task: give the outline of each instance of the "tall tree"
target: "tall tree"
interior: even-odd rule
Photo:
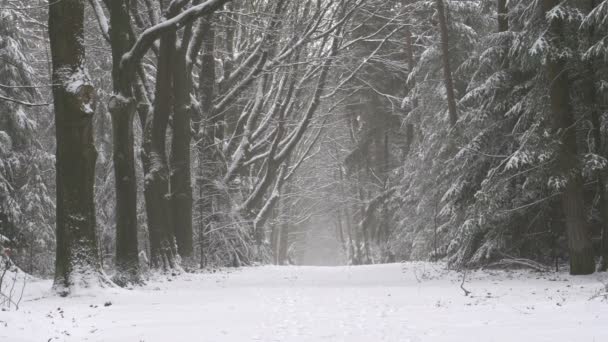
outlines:
[[[144,132],[142,158],[144,173],[144,191],[149,231],[152,264],[156,267],[173,267],[176,253],[172,211],[174,199],[186,197],[186,202],[180,202],[187,210],[189,186],[189,174],[183,172],[189,164],[189,120],[190,78],[189,47],[192,23],[199,18],[215,11],[230,0],[219,0],[195,1],[187,8],[189,1],[168,3],[165,16],[160,23],[156,15],[157,8],[150,2],[145,2],[149,15],[150,27],[145,27],[134,2],[104,1],[110,13],[109,26],[104,12],[97,0],[90,0],[102,32],[112,47],[114,93],[108,106],[113,118],[115,167],[117,203],[117,275],[121,282],[138,282],[137,205],[134,153],[133,116],[137,109]],[[174,119],[175,129],[173,150],[174,164],[180,165],[176,173],[176,188],[181,190],[174,197],[169,194],[169,179],[170,175],[166,151],[166,134],[169,117],[173,114],[174,108],[178,108]],[[156,77],[156,90],[153,104],[149,104],[146,74],[141,65],[141,60],[152,49],[158,57]],[[191,253],[192,230],[185,223],[185,233],[180,235],[179,244],[187,246],[180,251],[186,256]],[[177,31],[184,24],[187,28],[181,45],[177,46]],[[187,223],[191,218],[191,209],[179,214],[179,219]],[[143,32],[137,38],[130,21],[135,21]],[[172,89],[174,78],[180,78],[179,89]],[[177,70],[173,70],[172,61],[178,61]],[[159,38],[162,49],[154,45]],[[177,182],[187,182],[186,186],[179,186]]]
[[[146,207],[150,237],[152,265],[157,268],[169,269],[175,267],[175,257],[177,252],[174,239],[174,231],[172,209],[170,200],[169,177],[169,168],[166,150],[166,140],[168,123],[172,110],[171,91],[173,87],[173,75],[171,69],[174,63],[176,35],[175,31],[170,31],[161,35],[159,47],[159,56],[157,65],[156,88],[153,107],[145,127],[144,148],[151,169],[146,176],[145,185]]]
[[[130,22],[129,10],[130,0],[125,1],[106,1],[110,16],[110,28],[107,33],[112,51],[113,70],[112,68],[113,93],[108,106],[112,119],[113,151],[116,197],[116,265],[117,271],[114,280],[120,285],[140,282],[139,269],[137,229],[137,186],[135,172],[133,122],[135,111],[135,101],[133,93],[133,86],[136,65],[122,63],[122,56],[132,48],[134,39]],[[93,1],[94,6],[101,19],[102,11],[97,2]]]
[[[598,72],[597,61],[593,56],[583,56],[582,62],[583,66],[583,72],[581,73],[582,99],[584,110],[589,114],[591,123],[593,127],[593,153],[600,158],[605,158],[606,154],[605,139],[602,134],[601,96],[598,96],[597,77]],[[602,169],[596,172],[597,181],[598,203],[598,209],[601,219],[601,225],[602,235],[600,255],[601,259],[597,270],[603,272],[608,271],[608,196],[606,192],[606,171]],[[582,51],[584,51],[592,46],[596,38],[596,27],[584,22],[581,28],[582,39],[578,43],[582,45]],[[582,3],[583,10],[586,15],[592,14],[597,9],[598,3],[596,0],[587,0]]]
[[[97,246],[94,197],[95,166],[96,154],[93,138],[93,116],[95,108],[95,90],[85,70],[84,21],[84,0],[65,0],[49,5],[49,20],[48,25],[52,62],[52,75],[57,147],[56,158],[57,207],[56,212],[56,233],[57,243],[55,287],[61,294],[67,295],[74,286],[89,286],[102,284],[103,279]]]
[[[441,39],[441,48],[444,77],[444,81],[448,105],[448,109],[450,124],[452,127],[456,125],[458,118],[455,94],[452,73],[450,59],[450,49],[448,27],[447,19],[444,0],[436,0],[437,15]]]
[[[582,177],[577,154],[577,143],[574,116],[570,96],[570,81],[568,72],[566,68],[566,60],[563,54],[550,54],[547,58],[546,67],[549,86],[550,106],[552,114],[552,122],[555,130],[560,137],[560,143],[557,153],[557,168],[566,183],[562,188],[561,203],[565,217],[568,241],[571,274],[589,274],[595,271],[594,256],[588,224],[586,220]],[[549,21],[549,42],[558,51],[565,48],[564,38],[563,19],[559,16],[548,16],[547,14],[559,4],[559,0],[542,0],[542,8]]]

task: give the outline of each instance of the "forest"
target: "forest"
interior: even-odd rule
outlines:
[[[143,285],[151,274],[179,274],[226,267],[302,264],[306,250],[329,239],[334,264],[356,265],[414,261],[443,261],[452,269],[472,269],[497,264],[568,270],[574,276],[608,270],[608,63],[608,0],[313,0],[307,1],[269,0],[0,0],[0,243],[4,273],[13,268],[39,278],[54,278],[53,290],[66,297],[76,287]]]
[[[602,321],[608,314],[608,0],[0,0],[0,341],[165,341],[171,339],[194,341],[470,341],[473,327],[480,341],[592,341],[608,339]]]

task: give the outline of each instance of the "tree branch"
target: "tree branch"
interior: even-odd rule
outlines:
[[[51,105],[53,103],[34,103],[26,102],[11,98],[0,95],[0,100],[4,101],[11,102],[26,106],[30,107],[43,106]]]
[[[200,17],[213,13],[231,0],[208,0],[201,4],[193,6],[172,18],[164,21],[145,30],[134,44],[130,51],[123,56],[121,64],[125,65],[137,63],[141,60],[154,43],[162,34],[179,28],[186,24],[191,22]]]

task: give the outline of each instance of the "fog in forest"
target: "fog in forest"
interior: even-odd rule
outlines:
[[[608,190],[608,0],[0,0],[0,342],[71,341],[472,341],[608,341]]]

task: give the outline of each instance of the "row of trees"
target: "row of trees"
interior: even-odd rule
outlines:
[[[275,224],[289,200],[280,201],[282,191],[297,184],[298,170],[311,156],[331,109],[323,105],[338,96],[344,84],[334,84],[332,69],[339,55],[345,55],[364,40],[350,38],[346,31],[366,1],[361,0],[292,2],[284,1],[126,1],[66,0],[33,6],[18,2],[7,3],[3,11],[39,24],[24,45],[16,48],[22,56],[32,53],[50,64],[25,61],[34,73],[49,74],[48,82],[27,78],[39,92],[37,98],[24,98],[26,81],[11,75],[5,103],[33,114],[38,105],[51,122],[44,98],[52,97],[56,155],[55,183],[51,175],[42,181],[49,196],[56,195],[56,201],[49,200],[49,206],[56,205],[56,231],[46,242],[56,246],[55,287],[66,295],[75,286],[109,283],[101,269],[109,266],[114,272],[113,281],[121,285],[142,283],[142,272],[146,267],[169,272],[209,265],[245,265],[257,262],[287,262],[288,226]],[[30,238],[19,239],[20,230],[14,215],[6,219],[19,231],[13,234],[4,232],[17,254],[16,260],[28,260],[24,246],[33,242]],[[13,29],[19,36],[27,30],[20,24]],[[47,211],[43,217],[52,225],[53,215]],[[48,153],[54,144],[48,143],[41,147]],[[49,270],[29,270],[41,274]],[[42,21],[48,14],[48,27]]]
[[[105,10],[99,2],[92,1],[91,5],[102,35],[111,46],[113,91],[106,105],[111,117],[116,206],[116,270],[114,281],[120,284],[140,283],[137,212],[137,190],[133,119],[138,113],[141,127],[141,164],[151,267],[168,271],[193,264],[193,214],[198,206],[200,262],[205,264],[210,253],[204,249],[214,231],[237,230],[228,236],[222,231],[221,259],[240,265],[265,260],[265,223],[278,198],[282,184],[290,178],[306,156],[307,151],[298,149],[319,106],[321,94],[326,85],[330,64],[340,47],[338,37],[343,26],[360,2],[351,1],[299,4],[259,1],[235,3],[220,15],[213,16],[227,1],[149,3],[107,2]],[[63,89],[54,88],[57,135],[57,181],[58,187],[56,284],[69,288],[85,273],[103,282],[96,250],[93,182],[95,160],[92,139],[92,116],[81,110],[94,110],[93,87],[84,70],[84,46],[76,44],[66,51],[65,40],[54,44],[53,10],[48,13],[54,84],[63,84]],[[74,42],[84,42],[84,3],[76,1],[74,7],[68,3],[55,7],[59,13],[74,9],[75,24],[72,28],[64,19],[57,37],[72,34]],[[197,158],[198,204],[193,201],[191,177],[191,147],[193,140]],[[59,130],[62,120],[73,130],[73,141],[63,141],[71,133]],[[55,62],[61,52],[72,58],[70,66]],[[216,26],[226,25],[220,40],[216,36]],[[64,121],[60,113],[76,116]],[[267,16],[247,15],[260,10]],[[155,59],[153,65],[145,65],[146,58]],[[63,108],[62,101],[75,107]],[[56,72],[68,68],[68,75]],[[144,18],[137,5],[143,5]],[[81,127],[73,122],[85,120]]]

